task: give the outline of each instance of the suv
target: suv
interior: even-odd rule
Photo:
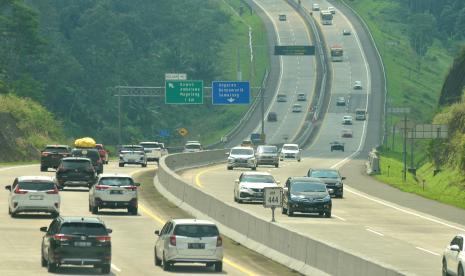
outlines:
[[[90,159],[86,158],[74,157],[68,157],[62,159],[60,164],[56,172],[56,177],[58,184],[59,189],[62,189],[66,186],[86,186],[90,188],[94,183],[96,178],[96,173]]]
[[[275,180],[271,174],[267,172],[243,172],[240,176],[235,182],[234,189],[234,201],[240,203],[244,201],[254,201],[263,202],[263,191],[265,187],[275,187],[280,183]]]
[[[60,211],[60,198],[55,179],[47,176],[23,176],[15,178],[15,179],[12,185],[5,186],[6,190],[10,191],[8,199],[8,211],[11,217],[15,217],[18,213],[29,212],[41,212],[50,213],[54,217],[58,216]]]
[[[142,166],[143,167],[147,167],[147,157],[146,155],[143,147],[139,145],[123,145],[119,152],[119,167],[124,167],[125,164],[138,164]]]
[[[109,160],[109,152],[105,149],[103,144],[96,144],[96,148],[98,151],[102,161],[104,164],[108,164]]]
[[[286,159],[293,159],[298,161],[299,163],[301,160],[301,149],[300,149],[298,144],[284,144],[281,149],[280,158],[281,162],[282,161]]]
[[[97,214],[100,208],[120,209],[121,208],[127,209],[130,214],[137,215],[138,209],[138,198],[137,187],[141,185],[134,182],[131,176],[123,174],[100,174],[95,186],[94,184],[89,191],[89,210],[93,214]]]
[[[257,162],[257,166],[260,165],[274,165],[277,169],[279,166],[279,157],[278,148],[275,146],[265,145],[261,145],[257,147],[256,156]]]
[[[341,198],[343,197],[343,182],[346,178],[341,176],[338,170],[336,169],[309,169],[308,173],[307,174],[308,177],[317,178],[324,182],[329,190],[333,193],[336,197]]]
[[[90,159],[95,170],[97,174],[99,174],[103,173],[103,162],[97,149],[87,148],[76,148],[72,150],[71,155],[71,156],[76,157],[81,157]]]
[[[288,216],[293,216],[294,212],[309,213],[317,213],[321,216],[331,217],[332,201],[325,184],[320,179],[307,177],[290,177],[286,182],[283,195],[283,203],[282,212],[283,214],[287,213]]]
[[[256,170],[257,166],[257,162],[255,156],[254,149],[250,147],[233,147],[229,153],[229,154],[227,162],[227,170],[231,170],[236,167],[240,167],[251,168],[252,170]]]
[[[40,170],[43,171],[47,171],[49,167],[55,168],[56,169],[60,163],[60,162],[63,157],[67,157],[70,156],[71,151],[71,147],[70,147],[66,145],[47,145],[44,150],[41,151],[41,159]]]
[[[223,242],[218,229],[216,225],[210,221],[193,219],[172,219],[165,224],[161,231],[154,231],[158,238],[154,247],[154,261],[156,266],[163,266],[164,271],[169,271],[176,262],[189,263],[205,263],[208,267],[215,266],[215,271],[221,272],[223,265]]]
[[[104,275],[110,273],[111,267],[111,238],[109,235],[113,230],[107,229],[103,221],[98,218],[70,217],[57,217],[51,223],[49,227],[41,227],[39,231],[46,232],[42,239],[41,252],[41,263],[42,267],[47,267],[49,272],[55,272],[60,265],[93,265],[94,267],[101,268],[101,271]]]
[[[139,145],[142,146],[145,152],[147,157],[147,161],[154,161],[158,162],[162,155],[162,149],[161,145],[157,142],[140,142]]]

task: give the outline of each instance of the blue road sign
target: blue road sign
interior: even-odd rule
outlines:
[[[170,135],[170,134],[169,130],[163,129],[159,131],[159,136],[162,137],[169,137]]]
[[[250,104],[250,83],[247,81],[239,82],[241,81],[212,81],[212,103],[215,105],[245,104]]]

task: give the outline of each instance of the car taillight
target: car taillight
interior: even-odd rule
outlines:
[[[137,186],[125,186],[124,188],[128,190],[135,191],[137,190]]]
[[[101,185],[97,185],[95,186],[96,190],[105,190],[111,188],[108,186]]]
[[[45,157],[49,155],[49,152],[43,152],[42,151],[41,156],[43,156]]]
[[[49,194],[58,194],[59,192],[57,187],[55,186],[53,190],[50,190],[45,193]]]
[[[111,241],[111,237],[109,236],[97,236],[95,239],[100,242],[109,242]]]
[[[220,236],[217,237],[217,242],[216,246],[219,247],[221,247],[223,242],[222,239],[222,237]]]
[[[55,234],[54,236],[53,234],[53,239],[56,241],[67,241],[72,239],[72,237],[64,234]]]
[[[172,235],[171,237],[170,235],[170,245],[175,246],[176,246],[176,236]]]
[[[20,189],[19,186],[20,185],[17,185],[14,191],[15,194],[24,194],[28,193],[28,191]]]

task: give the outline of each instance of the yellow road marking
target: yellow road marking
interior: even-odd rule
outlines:
[[[245,274],[249,276],[256,276],[258,275],[254,273],[249,270],[230,260],[226,258],[223,258],[223,262],[228,265]],[[162,225],[164,225],[166,221],[165,221],[159,216],[154,213],[143,205],[139,203],[138,208],[146,215],[158,222]]]
[[[219,168],[213,167],[215,168],[211,168],[203,170],[196,174],[195,179],[195,183],[198,187],[202,188],[204,187],[200,180],[200,177],[204,174],[210,171],[216,170]]]

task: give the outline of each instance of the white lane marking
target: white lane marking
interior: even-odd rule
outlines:
[[[384,236],[385,235],[381,233],[373,230],[369,228],[366,228],[366,230],[370,232],[380,236]]]
[[[346,187],[344,190],[364,198],[383,205],[408,214],[427,220],[431,222],[437,223],[460,231],[465,232],[465,229],[449,224],[439,220],[440,219],[436,219],[422,215],[418,213],[401,208],[394,205],[385,201],[371,197],[355,191],[351,189]]]
[[[415,247],[420,250],[431,254],[436,256],[440,256],[441,255],[437,253],[423,248],[421,247]]]
[[[12,169],[21,168],[29,167],[38,166],[38,164],[32,164],[30,165],[24,165],[12,166],[0,168],[0,171],[4,171]]]
[[[111,264],[112,269],[118,272],[119,272],[123,271],[115,265],[113,264]]]
[[[335,215],[333,214],[332,216],[342,221],[346,221],[347,220],[343,218]]]

